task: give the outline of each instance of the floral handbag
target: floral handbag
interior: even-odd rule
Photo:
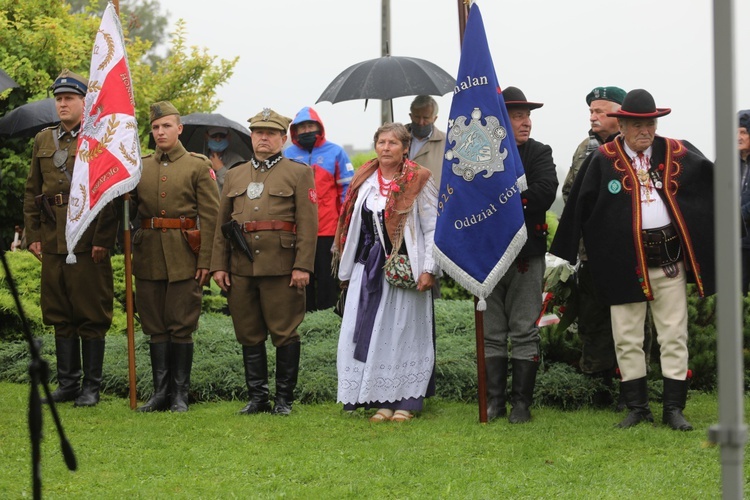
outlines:
[[[393,256],[388,257],[383,268],[384,270],[386,282],[395,287],[407,289],[416,288],[416,282],[412,273],[411,264],[408,255],[404,254],[398,254]]]

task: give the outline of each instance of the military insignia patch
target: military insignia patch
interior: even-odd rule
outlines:
[[[309,189],[308,194],[308,196],[310,200],[313,204],[317,204],[317,194],[315,189]]]
[[[248,186],[247,191],[247,195],[249,199],[256,199],[260,198],[264,188],[264,183],[251,182]]]
[[[271,111],[271,109],[269,108],[263,108],[262,113],[262,117],[264,121],[266,121],[270,119]]]
[[[489,178],[496,172],[503,172],[505,168],[503,160],[508,156],[508,149],[500,150],[501,141],[507,137],[507,132],[494,115],[485,117],[485,125],[481,124],[482,113],[479,108],[474,108],[471,114],[471,120],[464,116],[459,116],[451,125],[447,139],[454,146],[446,151],[445,158],[450,161],[458,159],[458,163],[454,163],[452,167],[453,173],[467,181],[472,181],[476,174],[486,170],[484,178]]]
[[[213,168],[209,168],[209,172],[212,179],[215,180],[217,179],[216,174]]]

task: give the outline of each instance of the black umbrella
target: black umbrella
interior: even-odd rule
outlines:
[[[47,127],[57,124],[60,120],[57,114],[55,106],[55,102],[53,98],[47,98],[41,100],[30,102],[20,106],[14,109],[0,119],[0,136],[15,137],[34,137],[38,132]]]
[[[421,59],[408,57],[386,56],[358,63],[346,69],[331,82],[316,102],[328,101],[332,103],[360,99],[371,99],[390,100],[397,97],[423,95],[443,95],[453,90],[456,85],[456,79],[434,63]]]
[[[4,91],[11,88],[15,88],[19,86],[6,72],[0,69],[0,92]]]
[[[209,127],[223,127],[228,129],[230,138],[229,150],[234,152],[246,160],[250,159],[252,152],[252,146],[249,128],[243,126],[239,123],[229,119],[218,113],[194,113],[180,117],[183,125],[183,131],[180,136],[180,140],[185,148],[189,151],[208,155],[208,151],[205,134]],[[154,149],[155,143],[152,134],[149,139],[149,148]]]

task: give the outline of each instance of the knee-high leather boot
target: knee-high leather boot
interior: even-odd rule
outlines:
[[[530,406],[532,406],[535,381],[539,363],[535,361],[526,360],[512,359],[511,411],[509,417],[509,423],[524,423],[531,420]]]
[[[103,374],[103,364],[105,349],[105,339],[84,340],[82,342],[83,374],[82,392],[75,400],[74,406],[79,407],[95,406],[99,402],[100,396],[100,390]]]
[[[694,430],[692,426],[685,418],[682,412],[685,407],[688,388],[688,380],[681,381],[667,378],[663,378],[664,387],[663,394],[663,415],[662,422],[669,425],[674,430],[689,431]]]
[[[265,342],[254,346],[243,346],[243,362],[244,366],[246,383],[248,391],[249,403],[238,413],[247,415],[271,411],[271,406],[269,400],[268,375],[267,355]]]
[[[194,344],[190,343],[172,343],[170,350],[171,365],[170,366],[170,372],[172,383],[171,405],[170,410],[173,412],[184,412],[188,411],[188,403],[191,371],[193,358]]]
[[[487,416],[488,422],[502,416],[505,416],[507,412],[506,404],[507,400],[507,381],[509,361],[507,357],[495,356],[485,358],[485,365],[487,389]]]
[[[170,404],[170,342],[162,342],[164,343],[149,344],[154,391],[149,401],[137,409],[138,412],[147,412],[164,411],[168,409]]]
[[[294,400],[294,391],[296,387],[298,377],[300,354],[300,342],[296,342],[276,349],[276,389],[274,409],[272,413],[276,415],[290,415],[292,408],[292,404]]]
[[[653,417],[648,402],[648,393],[647,378],[643,377],[638,379],[622,382],[619,386],[629,412],[628,414],[617,426],[621,428],[628,428],[638,424],[643,421],[653,422]]]
[[[75,400],[81,393],[81,353],[80,340],[77,336],[73,338],[55,338],[56,354],[56,367],[58,383],[58,388],[51,394],[51,398],[55,403],[71,401]],[[42,401],[42,403],[47,403],[46,397]]]

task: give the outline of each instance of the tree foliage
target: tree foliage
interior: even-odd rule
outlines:
[[[101,18],[88,12],[72,13],[69,4],[56,0],[0,0],[0,67],[18,83],[20,87],[0,93],[0,116],[25,103],[48,97],[48,88],[63,67],[83,75],[88,75],[93,43]],[[171,38],[168,55],[154,64],[144,58],[152,46],[152,42],[133,35],[124,19],[123,26],[137,109],[136,113],[143,145],[147,146],[149,129],[148,110],[151,103],[162,100],[171,100],[183,114],[213,111],[219,105],[215,90],[230,78],[238,58],[230,60],[219,59],[204,49],[186,46],[186,26],[181,20]],[[32,142],[29,138],[5,139],[0,142],[0,222],[0,234],[7,242],[15,225],[22,225],[22,198],[31,154]]]

